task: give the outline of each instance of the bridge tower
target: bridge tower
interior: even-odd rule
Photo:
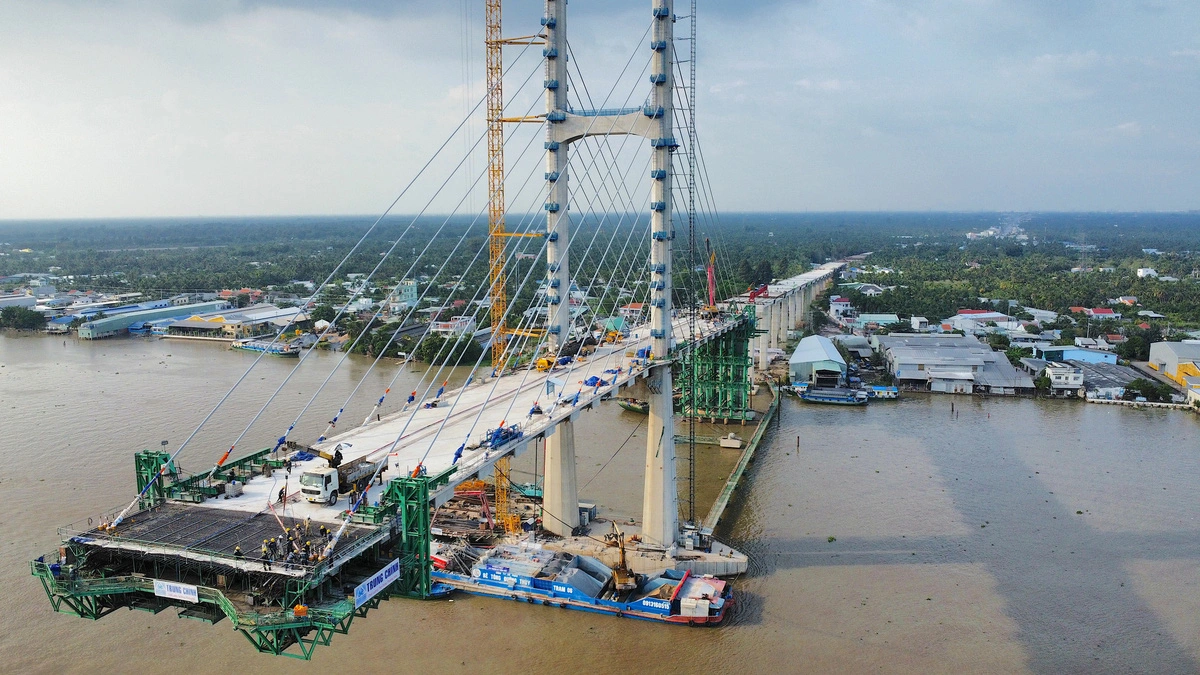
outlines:
[[[631,110],[570,111],[567,100],[566,0],[545,0],[542,21],[545,38],[546,165],[547,197],[544,207],[547,215],[547,329],[552,347],[557,349],[571,337],[570,296],[568,154],[569,144],[590,136],[634,135],[649,139],[653,155],[651,165],[651,317],[652,354],[657,363],[650,366],[646,378],[649,391],[649,436],[646,452],[642,534],[644,541],[673,548],[678,534],[678,502],[675,467],[674,420],[670,363],[667,359],[672,350],[671,244],[674,237],[671,214],[672,154],[679,145],[673,137],[673,0],[652,0],[653,27],[650,48],[653,52],[650,80],[652,90],[645,105]],[[543,508],[545,529],[566,535],[579,525],[578,502],[572,422],[564,421],[547,437]]]
[[[651,44],[653,54],[650,79],[653,87],[647,115],[653,120],[650,142],[653,155],[651,165],[651,267],[652,271],[650,328],[653,341],[652,357],[660,363],[651,367],[646,380],[650,395],[643,501],[642,536],[644,541],[670,548],[674,547],[678,534],[678,496],[676,486],[675,430],[671,366],[667,358],[672,350],[672,240],[674,236],[671,213],[672,154],[679,145],[673,137],[674,74],[673,53],[673,0],[652,0],[653,22]]]
[[[571,140],[564,136],[561,125],[569,109],[566,28],[567,0],[545,0],[545,10],[541,22],[544,28],[546,134],[545,147],[545,179],[547,183],[546,215],[547,285],[546,291],[548,344],[553,358],[569,339],[572,325],[570,310],[571,279],[569,253],[570,233],[568,165],[568,147]],[[545,455],[543,505],[543,528],[562,536],[569,536],[580,524],[573,424],[573,417],[560,423],[544,442]]]

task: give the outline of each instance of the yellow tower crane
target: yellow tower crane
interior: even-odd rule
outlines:
[[[486,0],[486,30],[485,34],[487,90],[488,154],[489,221],[489,279],[490,287],[493,369],[498,375],[507,365],[510,337],[531,332],[508,329],[506,325],[507,299],[505,267],[507,238],[537,235],[506,232],[505,224],[504,168],[503,67],[502,47],[507,44],[533,44],[543,42],[537,35],[504,40],[501,29],[501,0]],[[520,519],[513,511],[510,495],[511,489],[511,458],[507,455],[497,460],[494,467],[496,519],[510,535],[520,531]]]

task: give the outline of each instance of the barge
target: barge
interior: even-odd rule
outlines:
[[[666,570],[654,575],[635,575],[623,569],[611,569],[595,557],[550,550],[535,541],[498,546],[485,552],[467,569],[438,568],[454,556],[434,556],[435,568],[431,576],[438,581],[468,593],[529,603],[644,620],[695,626],[720,624],[733,601],[732,587],[727,582],[708,575],[696,576],[687,571]]]
[[[820,388],[808,387],[798,395],[805,403],[840,405],[859,406],[868,404],[869,398],[867,392],[856,389],[834,388]]]

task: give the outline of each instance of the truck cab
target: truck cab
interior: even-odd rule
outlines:
[[[339,471],[334,468],[304,470],[300,478],[301,492],[310,503],[324,503],[332,506],[337,502],[339,495]]]

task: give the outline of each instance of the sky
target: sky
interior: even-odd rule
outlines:
[[[697,127],[715,207],[721,211],[1148,211],[1200,209],[1200,3],[1193,0],[806,0],[752,2],[698,0]],[[449,212],[462,199],[483,164],[478,145],[462,172],[446,180],[483,129],[481,111],[467,115],[483,93],[483,0],[293,0],[6,0],[0,4],[0,219],[381,213],[401,193],[397,212]],[[636,71],[648,57],[649,1],[574,0],[567,30],[574,59],[593,98],[639,103],[651,85]],[[541,77],[535,52],[506,48],[512,109],[535,109]],[[535,34],[542,2],[507,0],[505,35]],[[515,129],[511,165],[537,164],[540,147],[517,158]],[[422,174],[422,167],[445,142],[441,157]],[[478,182],[466,207],[480,207]],[[675,29],[685,36],[689,19],[680,18]],[[450,137],[465,116],[464,133]]]

